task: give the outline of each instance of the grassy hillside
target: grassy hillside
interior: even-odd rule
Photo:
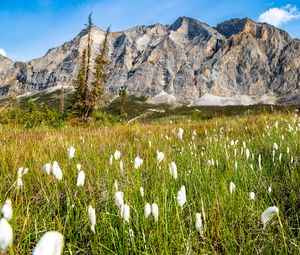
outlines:
[[[126,100],[124,108],[127,114],[127,118],[122,118],[127,121],[137,118],[139,122],[147,122],[157,121],[161,123],[170,121],[171,120],[177,122],[192,120],[206,120],[218,117],[235,116],[244,116],[258,114],[264,114],[271,113],[276,114],[287,113],[285,114],[293,113],[296,109],[300,111],[300,106],[297,105],[291,106],[252,105],[248,106],[206,106],[190,107],[183,105],[165,105],[167,104],[154,105],[146,103],[147,97],[140,97],[129,95]],[[54,90],[56,91],[45,93],[47,92],[42,92],[26,97],[19,98],[18,103],[19,106],[24,109],[30,98],[40,108],[46,107],[50,109],[60,110],[60,102],[61,90]],[[101,111],[106,114],[110,114],[114,116],[119,116],[120,112],[121,98],[115,95],[107,95],[105,99],[106,105]],[[65,89],[65,111],[71,104],[73,95],[73,91]],[[3,98],[0,102],[0,106],[4,106],[6,102]]]
[[[300,194],[299,156],[300,122],[294,113],[259,114],[251,115],[244,111],[242,116],[219,117],[208,120],[183,121],[179,124],[162,124],[170,121],[169,117],[148,124],[116,125],[112,127],[84,128],[66,126],[61,130],[42,128],[28,130],[3,124],[0,140],[0,199],[1,205],[9,197],[12,201],[14,216],[10,223],[14,231],[13,254],[29,254],[44,233],[53,230],[61,232],[65,238],[64,254],[280,254],[300,254],[299,222]],[[124,192],[124,201],[130,207],[130,217],[127,223],[120,215],[120,210],[115,203],[116,180],[118,184],[118,190]],[[58,181],[51,172],[49,176],[43,169],[44,164],[56,160],[64,173],[62,180]],[[277,206],[279,211],[264,228],[261,222],[261,215],[269,206]],[[144,207],[147,202],[157,204],[160,212],[156,223],[152,215],[146,219],[144,215]],[[97,221],[95,234],[91,232],[88,211],[90,203],[95,208]],[[76,186],[78,171],[76,166],[79,162],[86,176],[83,188]],[[182,208],[178,205],[177,194],[183,184],[186,189],[186,202]],[[16,187],[18,167],[26,167],[30,170],[22,177],[23,187]],[[195,213],[201,213],[203,227],[201,233],[195,227]],[[169,165],[172,161],[177,164],[178,178],[176,179],[170,174]],[[72,144],[76,149],[75,158],[69,160],[67,150]],[[139,169],[134,169],[134,160],[138,156],[143,159],[143,164]],[[121,157],[110,164],[109,160],[116,150],[121,151]],[[164,152],[164,159],[159,163],[156,157],[157,150]],[[236,185],[235,192],[230,193],[230,181]],[[179,128],[184,129],[182,141],[178,135]],[[249,192],[255,192],[255,200],[249,200]],[[144,197],[140,193],[140,187],[144,187]]]

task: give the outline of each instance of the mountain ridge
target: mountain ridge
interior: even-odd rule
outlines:
[[[156,95],[163,91],[181,100],[197,101],[200,97],[208,93],[216,96],[225,97],[244,95],[260,98],[266,95],[289,98],[291,94],[297,94],[300,87],[300,44],[299,40],[291,38],[287,32],[265,23],[257,23],[248,18],[227,20],[218,24],[214,27],[192,18],[181,16],[172,25],[163,25],[159,23],[147,26],[141,25],[121,31],[111,33],[109,37],[109,50],[108,54],[110,61],[108,71],[107,90],[116,94],[121,86],[126,86],[130,94],[152,96]],[[18,94],[43,90],[60,85],[72,86],[72,82],[79,68],[79,59],[83,49],[86,45],[86,29],[83,29],[78,35],[60,46],[49,49],[44,56],[25,62],[14,62],[4,57],[0,57],[0,95],[4,96],[10,91],[14,91]],[[104,37],[105,31],[93,26],[92,35],[93,43],[92,56],[96,55]]]

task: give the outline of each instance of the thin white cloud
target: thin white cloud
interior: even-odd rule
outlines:
[[[278,27],[285,23],[286,23],[292,20],[300,19],[300,13],[297,7],[290,4],[287,5],[279,8],[271,8],[260,15],[258,19],[259,22],[264,22]]]
[[[6,56],[6,53],[4,49],[0,48],[0,55]]]

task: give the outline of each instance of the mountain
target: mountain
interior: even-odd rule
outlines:
[[[10,84],[14,81],[8,80],[11,76],[12,79],[12,75],[9,73],[12,69],[13,71],[13,61],[5,57],[0,54],[0,86],[1,84],[0,92],[0,96],[7,94],[10,88]]]
[[[163,92],[164,97],[197,104],[199,98],[211,100],[216,97],[233,98],[247,98],[246,101],[261,102],[259,98],[264,98],[264,103],[268,103],[267,98],[271,97],[274,103],[274,96],[281,103],[300,103],[300,41],[292,38],[284,31],[265,23],[256,23],[248,18],[228,20],[213,27],[194,19],[186,17],[180,17],[171,25],[156,24],[151,26],[139,26],[120,32],[112,32],[109,37],[109,56],[110,62],[108,73],[107,90],[116,94],[120,86],[127,86],[129,94],[153,96]],[[79,67],[79,58],[87,42],[87,32],[85,28],[72,40],[58,47],[49,50],[45,56],[26,62],[14,62],[0,55],[0,95],[4,95],[13,90],[20,94],[45,90],[63,84],[70,87]],[[104,31],[95,27],[92,30],[93,49],[91,54],[95,57],[104,38]],[[206,103],[201,100],[201,105]]]

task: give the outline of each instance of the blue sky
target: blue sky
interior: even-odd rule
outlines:
[[[254,20],[266,21],[286,30],[293,37],[300,38],[300,13],[297,8],[300,8],[300,0],[286,1],[265,0],[249,1],[225,0],[220,1],[216,0],[107,0],[66,0],[62,1],[40,0],[0,0],[0,54],[6,53],[7,57],[16,60],[23,61],[42,56],[46,53],[48,49],[60,45],[66,41],[71,39],[83,29],[88,15],[91,10],[93,11],[94,22],[98,27],[105,28],[110,24],[113,31],[118,31],[138,25],[142,24],[149,25],[159,22],[163,24],[171,24],[180,16],[187,16],[192,17],[209,24],[214,25],[227,19],[238,17],[240,18],[249,17]]]

